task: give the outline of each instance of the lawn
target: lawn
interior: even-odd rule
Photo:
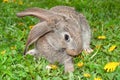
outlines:
[[[120,80],[120,41],[120,0],[2,0],[4,1],[0,1],[0,80]],[[28,55],[27,56],[23,56],[23,52],[25,47],[27,36],[30,30],[30,27],[36,24],[39,20],[33,17],[17,18],[16,13],[28,8],[33,7],[38,7],[46,9],[48,9],[57,5],[63,5],[75,7],[78,12],[83,13],[88,21],[90,26],[91,26],[92,35],[91,46],[94,50],[91,54],[87,54],[83,52],[78,56],[74,58],[74,63],[75,71],[72,73],[64,73],[64,65],[54,64],[58,67],[50,69],[46,69],[46,66],[50,64],[45,58],[42,58],[36,59],[32,56]],[[104,69],[107,63],[109,63],[107,66],[107,70]],[[110,62],[114,62],[115,63],[110,63]]]

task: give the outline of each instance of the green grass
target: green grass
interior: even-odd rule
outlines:
[[[22,5],[18,4],[20,0],[16,0],[16,2],[12,2],[4,3],[0,0],[0,54],[0,80],[52,80],[94,80],[95,77],[100,77],[104,80],[120,80],[120,66],[118,66],[114,72],[107,72],[103,69],[106,63],[114,61],[119,62],[120,60],[120,8],[120,0],[23,0],[23,4]],[[49,71],[45,68],[49,63],[46,59],[42,58],[38,60],[33,57],[28,55],[24,58],[22,54],[24,49],[27,36],[30,30],[29,27],[31,25],[35,25],[39,20],[35,18],[31,17],[19,18],[16,15],[16,13],[30,7],[39,7],[47,9],[57,5],[63,5],[72,6],[76,8],[76,10],[84,14],[86,17],[91,27],[92,33],[92,37],[91,46],[94,50],[95,51],[91,54],[87,55],[83,53],[80,55],[84,57],[84,58],[75,57],[74,60],[75,71],[72,73],[65,74],[64,71],[64,66],[62,65],[58,65],[58,69]],[[110,52],[108,50],[113,44],[117,45],[117,47],[114,51]],[[84,62],[84,66],[80,68],[79,68],[75,65],[79,62]],[[96,38],[99,36],[102,35],[106,36],[106,40],[100,40]],[[85,78],[82,74],[87,73],[91,74],[91,78]],[[96,45],[101,45],[100,49],[95,48]],[[13,47],[16,46],[15,50],[10,48]],[[5,52],[6,53],[2,54],[4,50]],[[20,26],[20,23],[24,23],[22,24]]]

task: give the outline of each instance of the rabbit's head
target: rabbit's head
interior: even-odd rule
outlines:
[[[35,42],[42,37],[45,36],[47,37],[48,43],[54,47],[55,49],[59,50],[63,50],[68,54],[74,56],[79,54],[82,50],[82,45],[81,32],[81,28],[79,26],[79,22],[75,19],[71,17],[65,15],[59,14],[51,10],[46,10],[39,8],[31,8],[19,13],[17,13],[17,16],[21,17],[28,16],[34,16],[40,19],[41,21],[33,27],[29,34],[28,39],[26,44],[25,53],[27,49],[31,44]],[[45,35],[49,35],[47,36]],[[53,34],[50,34],[51,33]]]

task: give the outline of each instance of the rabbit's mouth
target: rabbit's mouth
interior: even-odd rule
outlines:
[[[70,56],[75,56],[79,54],[79,52],[74,49],[66,49],[67,54],[72,55]]]

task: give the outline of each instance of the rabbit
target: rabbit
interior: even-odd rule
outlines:
[[[73,72],[74,70],[73,57],[78,55],[84,50],[89,53],[90,53],[93,51],[90,47],[91,33],[90,27],[85,17],[81,14],[77,12],[76,11],[73,7],[63,6],[56,6],[48,10],[40,8],[30,8],[18,13],[17,14],[18,17],[30,16],[34,16],[40,19],[40,22],[35,25],[31,30],[28,36],[27,43],[26,41],[26,46],[24,51],[24,55],[26,54],[30,54],[35,56],[36,57],[40,57],[42,56],[46,58],[50,63],[59,62],[59,63],[64,65],[65,71],[66,72]],[[29,46],[33,44],[34,42],[34,49],[28,51]]]

